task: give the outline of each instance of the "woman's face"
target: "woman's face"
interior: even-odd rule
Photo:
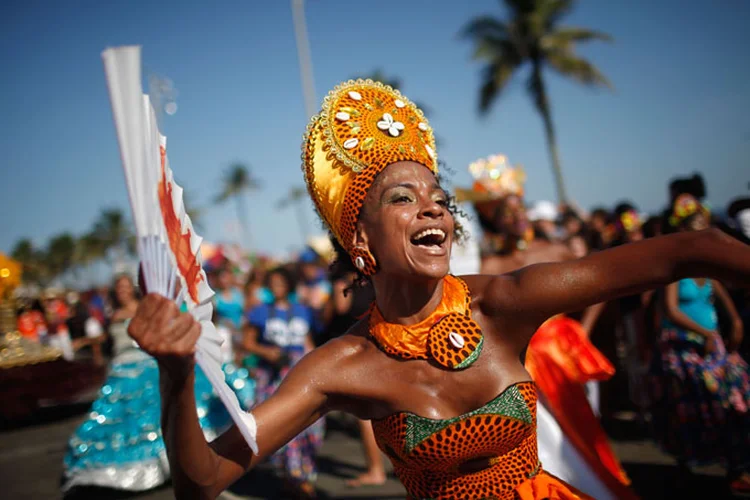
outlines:
[[[605,216],[598,214],[594,214],[591,218],[590,222],[592,229],[599,233],[603,232],[607,224],[607,221]]]
[[[226,270],[222,270],[219,274],[217,278],[217,287],[221,290],[226,290],[232,286],[232,275],[230,271]]]
[[[580,236],[572,236],[568,242],[568,246],[572,253],[576,258],[582,258],[588,254],[588,246],[585,240]]]
[[[447,208],[448,198],[431,171],[421,164],[409,161],[391,164],[379,174],[367,195],[360,218],[354,244],[367,249],[373,254],[381,272],[406,276],[416,275],[433,278],[441,278],[449,272],[449,260],[455,221]]]
[[[133,284],[130,279],[126,277],[121,277],[115,284],[115,295],[117,298],[118,302],[122,304],[133,301],[135,298],[135,290]]]
[[[578,218],[574,217],[567,217],[564,223],[564,228],[567,234],[571,236],[579,234],[583,228],[582,222]]]
[[[521,198],[514,195],[510,195],[503,199],[497,209],[495,225],[502,234],[519,238],[523,238],[530,226],[525,207]]]
[[[281,300],[286,299],[290,291],[289,286],[284,276],[278,273],[274,273],[269,276],[269,287],[272,294],[276,300]]]

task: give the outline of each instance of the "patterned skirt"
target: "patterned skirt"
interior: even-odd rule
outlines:
[[[321,418],[294,438],[268,459],[272,465],[284,478],[300,482],[315,482],[317,478],[316,456],[323,441],[325,426],[325,420]],[[278,370],[270,367],[265,363],[260,363],[253,373],[256,384],[256,395],[259,403],[269,398],[276,390],[283,379],[295,364],[305,355],[297,350],[289,352],[290,364]]]
[[[747,364],[737,353],[728,354],[720,341],[715,353],[705,354],[705,337],[676,328],[663,328],[658,343],[658,350],[653,359],[650,376],[652,422],[655,435],[660,445],[669,453],[689,465],[723,462],[733,472],[746,471],[750,465],[750,378]]]
[[[112,362],[108,377],[84,422],[78,427],[69,440],[64,462],[63,492],[77,486],[93,486],[132,491],[148,490],[164,483],[169,479],[169,469],[161,428],[161,404],[159,390],[159,373],[156,361],[140,350],[130,350],[116,357]],[[199,422],[207,439],[211,440],[231,425],[231,419],[203,373],[196,365],[195,394]],[[232,386],[242,406],[250,409],[254,399],[254,385],[246,370],[228,364],[224,366],[225,380]]]

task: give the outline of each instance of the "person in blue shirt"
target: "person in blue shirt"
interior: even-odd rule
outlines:
[[[273,295],[273,303],[257,305],[247,313],[247,323],[244,329],[243,346],[246,352],[256,355],[259,359],[255,372],[257,402],[261,403],[272,395],[290,370],[308,352],[314,348],[311,334],[315,323],[313,311],[307,306],[293,301],[290,295],[294,289],[294,282],[290,272],[282,267],[270,271],[266,277],[266,286]],[[308,428],[270,458],[272,464],[284,478],[286,492],[294,495],[311,496],[314,492],[314,485],[317,474],[315,457],[322,442],[325,421],[321,420]]]

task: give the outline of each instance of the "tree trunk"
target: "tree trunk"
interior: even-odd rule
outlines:
[[[553,173],[555,180],[556,190],[559,203],[567,203],[568,199],[561,168],[555,133],[550,114],[549,111],[543,114],[543,118],[545,129],[547,142]]]
[[[293,201],[296,216],[300,231],[300,234],[303,240],[303,244],[307,242],[308,235],[307,231],[306,218],[304,212],[304,200],[300,199]]]
[[[550,108],[545,85],[542,78],[541,68],[541,64],[537,62],[533,66],[531,78],[531,84],[530,88],[537,108],[543,119],[548,149],[554,177],[555,181],[557,195],[559,203],[566,203],[568,199],[561,168],[554,127],[552,121]]]
[[[247,213],[243,197],[243,193],[237,193],[235,196],[237,212],[242,234],[240,238],[241,244],[246,245],[248,251],[252,249],[252,240],[250,236],[249,224],[247,218]]]

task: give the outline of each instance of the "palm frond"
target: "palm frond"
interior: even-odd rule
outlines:
[[[235,196],[247,191],[253,191],[260,188],[260,182],[250,174],[249,167],[241,163],[234,163],[223,173],[221,190],[214,200],[216,204],[220,204]]]
[[[472,20],[468,23],[460,30],[459,35],[464,38],[474,39],[474,40],[487,37],[496,38],[506,38],[508,35],[508,24],[491,16],[481,16]]]
[[[292,205],[299,202],[307,198],[307,192],[306,188],[297,186],[291,188],[287,195],[276,202],[276,207],[279,211],[287,208]]]
[[[547,53],[546,62],[560,74],[586,85],[591,86],[603,86],[613,90],[613,85],[609,80],[598,68],[588,61],[568,51],[552,51]]]
[[[573,4],[573,0],[540,0],[540,1],[533,2],[537,4],[533,12],[533,16],[535,16],[538,23],[547,30],[548,30],[554,26],[566,15],[572,10]]]
[[[479,103],[479,108],[480,114],[486,114],[495,100],[499,98],[513,74],[515,70],[515,66],[510,64],[501,64],[497,65],[493,64],[482,69],[482,84],[480,88]]]
[[[578,27],[560,27],[544,35],[540,42],[543,48],[569,47],[578,42],[583,42],[596,40],[608,42],[612,42],[613,38],[609,35],[605,33]]]
[[[483,60],[493,64],[509,64],[515,66],[519,65],[523,60],[522,48],[512,40],[503,38],[488,37],[484,37],[475,41],[475,48],[473,56],[474,60]]]

